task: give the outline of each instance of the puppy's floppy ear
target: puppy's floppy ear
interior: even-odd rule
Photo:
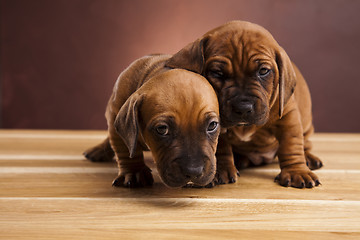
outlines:
[[[276,62],[278,67],[279,75],[279,117],[281,118],[283,114],[284,108],[285,105],[290,98],[293,93],[295,89],[296,83],[296,75],[290,59],[284,50],[283,50],[280,46],[279,49],[276,53]]]
[[[203,72],[204,62],[204,45],[206,40],[205,38],[201,38],[189,44],[171,57],[165,64],[166,67],[175,68],[179,68],[188,70],[197,73],[201,74]]]
[[[135,152],[138,138],[139,128],[139,121],[138,117],[139,113],[139,109],[143,100],[144,96],[137,93],[131,95],[120,109],[116,117],[114,122],[114,126],[117,132],[121,137],[128,148],[130,154],[130,158],[134,157]]]

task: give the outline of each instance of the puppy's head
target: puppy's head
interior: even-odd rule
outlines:
[[[281,48],[268,31],[258,25],[247,22],[235,21],[223,25],[207,33],[201,38],[190,44],[176,54],[167,62],[167,66],[173,68],[182,68],[199,73],[206,77],[213,87],[218,95],[222,126],[227,127],[238,125],[262,125],[266,123],[268,119],[270,110],[278,111],[281,118],[285,104],[289,99],[293,92],[296,84],[295,73],[290,60],[285,51]]]
[[[219,134],[219,109],[218,102],[215,92],[207,80],[200,75],[184,70],[177,69],[168,71],[154,77],[147,82],[132,95],[121,108],[114,123],[119,134],[124,140],[130,151],[130,155],[134,154],[137,143],[141,138],[151,151],[157,166],[159,174],[164,183],[171,187],[180,187],[190,182],[203,186],[213,181],[216,169],[215,153]]]

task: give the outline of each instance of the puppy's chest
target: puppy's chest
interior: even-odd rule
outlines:
[[[237,141],[243,142],[247,142],[251,141],[252,137],[256,132],[256,126],[242,126],[240,127],[235,127],[228,129],[226,135],[227,135],[227,139],[231,142],[239,142]]]
[[[235,127],[228,129],[226,135],[229,142],[233,145],[239,145],[237,146],[251,142],[272,142],[276,141],[274,134],[273,134],[267,129],[257,128],[259,127],[253,126],[242,126],[238,127]]]

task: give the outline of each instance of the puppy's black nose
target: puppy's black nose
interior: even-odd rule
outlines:
[[[232,107],[234,112],[240,116],[243,117],[245,117],[251,114],[254,110],[254,104],[249,101],[242,101],[235,103]]]
[[[181,168],[183,174],[186,178],[193,179],[201,176],[203,172],[204,167],[202,166],[185,166]]]

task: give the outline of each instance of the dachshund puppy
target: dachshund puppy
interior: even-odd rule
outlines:
[[[221,125],[224,130],[220,136],[216,157],[219,165],[224,169],[218,176],[217,182],[224,183],[233,182],[236,177],[234,162],[239,168],[248,166],[249,164],[258,165],[271,162],[277,155],[281,171],[275,180],[283,186],[290,186],[298,188],[311,188],[320,184],[318,177],[310,170],[322,167],[322,161],[311,153],[311,143],[309,138],[313,131],[310,94],[306,82],[298,69],[268,31],[259,25],[242,21],[232,21],[210,31],[175,54],[166,63],[166,67],[186,69],[203,75],[211,84],[216,92],[219,102]]]
[[[215,153],[220,132],[219,121],[219,108],[216,94],[209,82],[199,74],[180,69],[171,70],[165,67],[165,61],[169,59],[169,55],[152,55],[139,59],[129,66],[118,78],[107,106],[106,113],[109,137],[102,143],[85,152],[85,156],[92,161],[107,161],[113,158],[114,152],[119,168],[119,176],[113,181],[113,186],[138,187],[152,185],[153,181],[151,171],[145,164],[143,158],[143,150],[151,150],[159,174],[163,182],[170,187],[180,187],[190,184],[198,186],[205,186],[212,183],[216,172],[216,162]]]

